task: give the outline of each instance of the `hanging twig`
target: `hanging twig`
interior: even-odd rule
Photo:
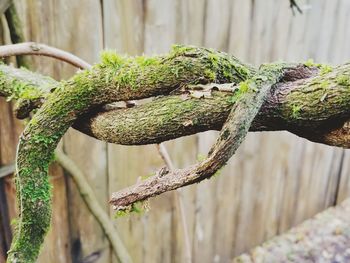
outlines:
[[[183,233],[184,237],[185,245],[185,252],[186,256],[185,260],[187,263],[191,263],[192,261],[192,251],[190,239],[189,234],[187,219],[185,210],[181,191],[182,190],[178,189],[174,192],[175,201],[177,210],[181,219]],[[176,169],[175,168],[168,152],[164,144],[162,143],[156,145],[159,153],[162,158],[164,161],[168,169],[172,170]]]
[[[302,14],[302,10],[297,3],[296,0],[290,0],[290,7],[292,10],[294,16],[295,14],[295,9],[301,14]]]
[[[103,230],[106,236],[110,242],[112,247],[115,254],[122,263],[128,263],[132,262],[132,260],[119,235],[119,234],[113,225],[105,210],[99,204],[93,190],[87,182],[83,173],[79,168],[61,149],[57,149],[55,153],[56,155],[56,159],[61,166],[67,171],[68,171],[76,185],[80,193],[82,198],[92,214],[99,223]]]

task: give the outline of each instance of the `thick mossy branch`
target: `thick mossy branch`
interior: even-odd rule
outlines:
[[[300,64],[286,71],[284,78],[269,93],[260,111],[250,127],[250,131],[286,130],[313,141],[346,148],[350,148],[350,133],[349,126],[346,121],[349,117],[349,90],[350,68],[348,64],[336,67],[327,73],[319,74],[319,69]],[[107,111],[102,108],[95,109],[80,117],[73,127],[85,133],[98,139],[113,143],[129,145],[137,145],[162,142],[168,140],[208,130],[220,130],[232,106],[237,98],[238,93],[228,92],[220,92],[215,89],[210,90],[211,98],[194,97],[187,92],[175,95],[160,97],[149,103],[139,105],[132,108],[112,108]],[[0,65],[0,93],[9,98],[20,99],[18,105],[16,113],[22,116],[27,116],[31,110],[40,106],[49,94],[59,83],[51,79],[26,70]],[[28,93],[32,96],[28,100]]]
[[[180,88],[184,85],[213,82],[223,83],[228,82],[240,82],[250,77],[253,73],[251,68],[244,65],[234,58],[215,51],[200,48],[176,46],[168,56],[159,56],[151,58],[126,58],[120,57],[113,53],[104,54],[102,63],[96,65],[90,70],[86,70],[78,73],[71,79],[55,87],[55,91],[48,96],[47,100],[34,116],[29,123],[21,136],[17,154],[17,167],[16,180],[20,217],[9,255],[8,262],[35,262],[44,238],[50,224],[51,212],[50,189],[47,171],[54,151],[60,139],[66,131],[78,117],[99,105],[120,100],[140,99],[152,96],[163,95]]]
[[[21,116],[27,116],[31,110],[41,107],[32,119],[21,137],[17,159],[17,189],[21,215],[9,258],[9,262],[34,262],[49,226],[51,213],[50,202],[50,186],[47,179],[47,168],[59,140],[71,125],[88,134],[102,140],[124,144],[141,144],[156,143],[186,135],[212,129],[221,130],[219,138],[208,159],[199,164],[183,170],[172,171],[160,177],[154,177],[114,196],[113,201],[118,208],[160,193],[202,180],[209,177],[224,165],[237,148],[248,131],[273,130],[287,130],[314,141],[350,148],[349,137],[349,128],[346,122],[349,118],[350,64],[334,68],[328,66],[295,64],[291,65],[284,63],[264,65],[258,70],[243,64],[233,57],[223,53],[201,48],[175,46],[169,55],[150,57],[123,57],[111,52],[102,53],[102,62],[89,70],[78,72],[71,80],[59,82],[33,73],[0,65],[0,95],[21,101],[19,111]],[[151,102],[128,109],[114,109],[107,111],[103,109],[103,105],[116,101],[148,98],[163,95]],[[222,88],[219,83],[231,83],[232,91]],[[211,90],[190,91],[199,87]]]

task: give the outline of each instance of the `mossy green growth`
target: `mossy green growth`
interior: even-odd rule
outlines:
[[[21,216],[15,229],[16,229],[14,241],[9,252],[9,262],[35,262],[46,233],[50,227],[51,211],[51,191],[52,187],[47,176],[49,164],[53,157],[51,153],[51,145],[55,143],[55,137],[40,135],[29,137],[28,142],[30,147],[23,149],[17,158],[18,171],[15,180],[17,188],[17,196],[20,203],[20,210]],[[22,163],[28,163],[28,165],[19,165]]]
[[[205,84],[210,82],[221,83],[233,82],[238,83],[245,80],[253,74],[253,68],[240,62],[235,58],[224,53],[209,49],[190,46],[174,45],[168,55],[161,55],[150,57],[145,56],[129,57],[123,57],[111,51],[103,52],[101,56],[101,63],[96,65],[95,68],[103,71],[101,75],[105,76],[105,82],[116,86],[118,90],[130,89],[135,91],[144,90],[151,88],[156,89],[156,85],[168,86],[172,88],[190,84]]]
[[[111,50],[105,50],[100,53],[101,63],[98,65],[102,65],[106,67],[110,67],[114,69],[114,70],[118,70],[127,60],[127,58],[126,56],[122,56],[116,53],[115,51]]]
[[[239,83],[247,79],[254,74],[254,69],[241,63],[233,57],[223,53],[207,49],[185,46],[176,46],[169,55],[148,57],[124,57],[112,52],[106,52],[101,55],[101,63],[96,65],[90,70],[81,71],[68,81],[64,81],[59,84],[27,126],[21,138],[18,149],[17,164],[18,168],[16,182],[21,215],[9,257],[11,262],[35,262],[50,224],[51,208],[51,188],[48,177],[48,166],[53,157],[53,153],[61,137],[80,115],[88,111],[93,107],[119,100],[137,99],[167,94],[185,85],[194,84],[205,84],[210,82],[225,83],[230,82]],[[135,212],[139,211],[138,206],[133,205],[128,209]],[[242,92],[246,89],[242,83]],[[187,107],[193,107],[192,103]]]
[[[321,64],[320,63],[316,63],[312,60],[314,59],[309,59],[303,63],[306,67],[313,68],[313,67],[320,68],[321,66]]]
[[[336,83],[339,85],[346,86],[350,86],[350,77],[347,75],[340,75],[336,77]]]
[[[321,76],[331,72],[333,71],[333,67],[330,67],[332,66],[326,64],[316,63],[311,59],[310,59],[305,62],[304,61],[304,65],[310,68],[316,68],[320,69],[320,74]]]
[[[322,64],[320,67],[320,75],[322,76],[333,71],[333,69],[330,65]]]
[[[126,216],[131,214],[132,213],[138,214],[140,215],[147,211],[149,209],[147,201],[138,201],[122,209],[117,210],[114,217],[117,219],[118,218]]]
[[[248,79],[248,80],[240,82],[238,86],[238,88],[235,92],[234,95],[229,98],[229,102],[233,104],[240,100],[245,93],[250,92],[256,91],[257,87],[256,84],[253,79]]]
[[[300,105],[293,105],[292,107],[292,111],[291,115],[294,119],[298,119],[300,117],[300,113],[302,109],[302,106]]]

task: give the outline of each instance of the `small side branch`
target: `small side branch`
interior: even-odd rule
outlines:
[[[290,7],[292,10],[293,14],[295,14],[295,9],[301,14],[302,14],[302,10],[297,3],[296,0],[290,0]]]
[[[12,56],[25,55],[38,55],[52,57],[68,63],[72,65],[81,69],[88,69],[92,66],[86,62],[78,57],[68,52],[52,47],[43,44],[32,42],[26,42],[17,44],[0,46],[0,58]]]

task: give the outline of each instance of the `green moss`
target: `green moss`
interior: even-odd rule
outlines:
[[[181,45],[179,44],[175,44],[171,46],[171,50],[169,55],[170,55],[171,58],[188,54],[196,51],[196,47],[192,46]]]
[[[320,67],[320,75],[322,76],[333,71],[333,68],[331,66],[324,64],[323,63]]]
[[[135,213],[140,215],[147,211],[148,210],[148,206],[147,201],[138,201],[122,209],[117,210],[114,217],[115,219],[126,216],[132,214],[130,213]]]
[[[80,115],[99,105],[119,100],[138,99],[167,94],[185,85],[213,82],[222,83],[232,82],[237,83],[244,81],[254,74],[254,69],[241,63],[235,58],[223,53],[207,49],[184,46],[175,46],[169,56],[139,57],[122,57],[113,52],[104,52],[101,56],[101,62],[89,70],[79,72],[72,79],[60,83],[52,94],[48,96],[47,101],[29,123],[20,141],[17,159],[18,173],[16,179],[21,215],[10,255],[13,259],[22,262],[34,262],[49,226],[51,213],[51,189],[48,178],[48,166],[52,159],[54,150],[62,136]],[[160,122],[167,122],[177,115],[175,111],[168,111]],[[189,102],[182,105],[190,109],[194,108],[194,103]],[[133,205],[127,210],[139,212],[137,205]],[[246,92],[246,87],[242,83],[240,93]],[[32,92],[27,92],[26,96],[32,97]],[[18,90],[24,89],[20,84]]]
[[[339,75],[338,77],[337,75],[336,82],[339,85],[346,86],[350,86],[350,77],[347,75]]]
[[[137,64],[141,67],[145,67],[153,65],[153,66],[158,65],[160,64],[160,60],[156,57],[139,56],[134,58]]]
[[[105,50],[100,53],[101,63],[98,65],[100,66],[107,67],[111,67],[115,70],[117,70],[124,64],[127,59],[125,56],[122,56],[116,53],[115,51],[111,50]]]
[[[293,105],[292,107],[292,111],[291,115],[294,119],[298,119],[300,116],[300,114],[302,107],[301,105]]]
[[[209,69],[205,69],[204,72],[205,79],[206,77],[210,82],[214,82],[216,79],[216,74],[213,70]]]
[[[208,55],[208,59],[209,59],[211,64],[214,68],[218,67],[219,60],[219,56],[217,54],[213,53],[209,53]]]
[[[317,68],[321,67],[321,64],[317,63],[314,62],[313,59],[308,59],[307,61],[303,63],[305,66],[310,68],[317,67]]]
[[[256,91],[257,87],[256,84],[253,79],[248,79],[248,80],[240,82],[238,88],[235,92],[234,95],[229,98],[229,102],[231,103],[235,103],[242,98],[242,97],[245,93],[250,92]]]

